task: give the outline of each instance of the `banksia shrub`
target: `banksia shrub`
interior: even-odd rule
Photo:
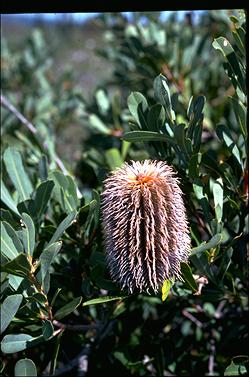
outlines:
[[[170,166],[162,161],[145,160],[144,162],[137,162],[131,161],[131,164],[125,163],[122,167],[111,173],[104,183],[104,190],[102,194],[102,217],[108,267],[113,280],[120,284],[121,289],[127,289],[131,293],[136,291],[157,292],[162,285],[165,279],[180,278],[180,261],[187,261],[190,248],[190,241],[188,224],[184,205],[178,179]]]

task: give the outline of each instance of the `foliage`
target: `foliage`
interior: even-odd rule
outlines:
[[[248,290],[246,261],[248,185],[245,67],[245,21],[243,11],[236,17],[215,19],[212,11],[202,19],[209,25],[220,27],[225,34],[230,27],[233,36],[215,34],[213,40],[207,27],[187,25],[182,33],[182,24],[172,19],[165,25],[158,18],[150,19],[143,26],[138,14],[134,24],[129,24],[119,15],[101,16],[111,42],[106,48],[106,56],[115,68],[112,85],[120,91],[114,93],[109,85],[97,88],[92,101],[87,102],[73,85],[66,91],[63,75],[56,78],[49,76],[49,54],[41,35],[35,31],[24,50],[16,55],[3,47],[3,93],[35,126],[37,132],[31,132],[16,117],[16,112],[5,107],[2,115],[3,131],[2,155],[1,210],[1,322],[3,362],[2,370],[6,375],[65,374],[84,375],[88,359],[88,376],[104,375],[112,376],[121,375],[150,376],[170,374],[179,375],[238,375],[248,373],[248,357],[245,353],[247,338]],[[127,160],[144,158],[161,159],[172,165],[180,178],[191,230],[192,248],[188,264],[182,263],[183,281],[165,282],[160,296],[151,296],[144,294],[128,295],[111,281],[106,268],[100,221],[100,196],[103,180],[107,173]],[[88,124],[89,135],[82,158],[75,173],[65,170],[58,159],[55,143],[59,137],[60,127],[76,120],[83,126]],[[211,99],[218,96],[223,98],[217,106],[212,106]],[[226,90],[231,87],[232,97],[228,99]]]

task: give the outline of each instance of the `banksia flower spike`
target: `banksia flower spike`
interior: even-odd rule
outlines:
[[[113,280],[120,284],[121,289],[128,289],[129,293],[145,291],[149,293],[159,291],[165,279],[180,278],[180,261],[187,261],[190,248],[189,230],[179,182],[172,168],[163,161],[156,161],[146,160],[142,162],[131,161],[131,164],[125,163],[122,167],[111,173],[104,182],[104,190],[102,194],[102,218],[108,267]]]

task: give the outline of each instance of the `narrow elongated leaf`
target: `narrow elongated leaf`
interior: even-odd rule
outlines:
[[[202,157],[202,155],[199,151],[199,153],[192,155],[189,161],[189,174],[190,178],[194,179],[199,177],[200,171],[199,173],[199,169]]]
[[[1,222],[1,250],[3,254],[7,259],[11,260],[15,259],[18,255],[19,253],[11,237],[8,233],[4,224],[5,224],[5,222]]]
[[[62,244],[62,242],[56,242],[46,247],[44,251],[41,254],[39,259],[41,263],[41,273],[42,285],[44,286],[46,275],[49,274],[49,268],[53,262],[56,256],[61,248]]]
[[[164,107],[160,104],[154,104],[150,109],[147,117],[147,121],[149,130],[157,132],[161,130],[163,127],[165,123],[166,118],[165,113]]]
[[[1,343],[1,349],[3,353],[13,353],[21,351],[27,348],[27,341],[33,339],[32,336],[31,336],[27,334],[9,334],[11,335],[6,335],[3,339]]]
[[[25,277],[28,275],[31,270],[31,266],[27,258],[27,255],[23,253],[20,253],[16,258],[5,264],[1,266],[1,271],[9,273],[16,276]]]
[[[23,240],[25,252],[30,256],[34,255],[33,254],[34,249],[35,245],[35,227],[32,218],[26,213],[22,213],[22,217],[24,226],[22,230],[23,236]]]
[[[89,123],[94,129],[100,133],[105,134],[109,134],[110,132],[110,130],[97,115],[93,114],[92,113],[89,117]]]
[[[229,41],[225,38],[224,37],[220,37],[216,39],[215,39],[213,43],[212,44],[214,48],[220,50],[226,59],[230,66],[233,74],[233,77],[229,77],[231,78],[235,78],[236,81],[242,91],[242,92],[246,93],[246,85],[245,80],[243,76],[239,62],[232,46]]]
[[[190,267],[187,263],[183,262],[181,262],[181,272],[185,282],[187,285],[193,292],[197,292],[198,288],[198,286],[193,276],[192,271]]]
[[[247,375],[247,371],[245,366],[242,364],[236,364],[232,361],[231,363],[226,369],[224,373],[224,376],[236,376]]]
[[[53,192],[56,198],[61,205],[64,210],[69,214],[70,213],[76,209],[78,205],[78,201],[76,189],[76,186],[72,178],[69,176],[64,175],[62,172],[56,170],[54,171],[49,173],[49,177],[54,181],[55,185]]]
[[[214,182],[213,187],[213,193],[214,197],[215,211],[218,224],[220,222],[221,222],[223,211],[223,183],[221,178],[219,178]]]
[[[158,141],[165,142],[175,145],[175,143],[173,139],[167,136],[156,132],[150,131],[129,131],[124,134],[123,139],[127,141],[134,142],[139,142]]]
[[[120,167],[123,163],[124,162],[118,149],[116,148],[110,148],[112,149],[108,149],[105,154],[106,160],[111,170],[113,170],[116,168]]]
[[[37,213],[35,203],[36,202],[32,199],[28,199],[24,201],[18,203],[17,207],[20,214],[24,213],[23,212],[28,214],[30,217],[35,219],[37,217]]]
[[[132,92],[129,96],[127,101],[128,107],[131,113],[143,130],[147,130],[147,123],[146,119],[148,110],[148,104],[146,99],[141,93],[137,92]]]
[[[19,222],[13,215],[9,210],[6,210],[2,208],[0,208],[0,217],[1,221],[5,221],[7,223],[14,229],[17,229],[15,228],[19,227]]]
[[[37,371],[35,363],[30,359],[25,358],[25,359],[18,360],[18,361],[15,366],[14,373],[15,377],[36,377],[37,375]]]
[[[238,123],[240,127],[242,133],[245,139],[247,136],[247,126],[246,122],[247,110],[246,106],[240,101],[233,97],[229,97],[229,98],[232,102],[234,110],[234,113],[236,117]]]
[[[6,168],[6,169],[11,180],[16,189],[19,194],[22,201],[30,198],[30,196],[33,190],[32,185],[28,176],[24,169],[24,167],[22,161],[21,154],[16,150],[10,147],[5,150],[5,151],[3,156]]]
[[[204,193],[203,187],[201,182],[197,181],[193,184],[193,188],[197,198],[203,210],[206,221],[209,222],[212,218],[212,216],[210,210],[210,205],[206,196]]]
[[[38,165],[39,173],[40,177],[42,181],[46,181],[48,176],[48,168],[47,157],[46,155],[42,155]]]
[[[194,248],[192,248],[190,257],[197,254],[202,253],[202,252],[215,247],[222,241],[222,235],[223,234],[219,233],[215,235],[207,242],[204,242],[198,246]]]
[[[13,242],[18,253],[23,252],[23,245],[18,236],[17,233],[11,225],[5,221],[3,221],[3,225],[6,231]]]
[[[36,190],[35,199],[35,203],[37,215],[38,220],[45,211],[48,203],[51,196],[52,191],[54,187],[54,183],[52,180],[48,180],[41,183]]]
[[[1,306],[1,333],[5,331],[5,330],[11,322],[17,312],[22,301],[23,296],[20,294],[14,294],[16,295],[11,295],[7,297],[4,301]]]
[[[47,340],[53,335],[54,328],[51,321],[47,320],[46,319],[43,323],[42,328],[42,334],[44,339]]]
[[[154,83],[155,98],[163,105],[169,122],[172,123],[175,119],[175,114],[172,108],[172,106],[170,92],[167,81],[166,77],[161,74],[155,78]]]
[[[85,306],[91,305],[100,304],[116,300],[122,300],[128,297],[129,296],[103,296],[98,298],[89,300],[84,302],[82,305]]]
[[[23,277],[16,276],[11,274],[9,274],[8,277],[10,286],[12,287],[14,291],[18,291],[16,290],[18,289],[20,285],[23,280]]]
[[[57,241],[62,235],[67,228],[71,225],[76,216],[76,211],[70,213],[59,225],[57,229],[52,237],[46,247],[46,249],[51,245]]]
[[[234,141],[230,131],[228,127],[224,125],[219,124],[217,127],[216,132],[220,140],[223,141],[228,148],[228,149],[234,156],[237,160],[241,166],[243,166],[240,155],[240,152],[238,147]]]
[[[18,213],[17,207],[15,202],[5,185],[3,181],[1,179],[1,199],[5,205],[9,208],[15,213],[19,216],[20,216],[19,211]]]
[[[165,280],[162,287],[162,301],[165,301],[170,291],[171,285],[171,284],[170,280]]]
[[[231,258],[233,254],[233,249],[231,248],[227,249],[229,250],[224,251],[219,267],[217,275],[219,276],[220,281],[222,281],[231,263]]]
[[[70,302],[61,308],[55,313],[54,317],[58,320],[62,319],[63,318],[73,312],[80,304],[82,300],[82,298],[81,296],[74,299]]]
[[[198,273],[201,275],[205,276],[211,281],[215,284],[218,284],[217,277],[212,268],[211,267],[208,257],[208,255],[207,251],[204,251],[204,252],[196,254],[190,256],[191,261],[197,269]]]
[[[199,142],[199,138],[196,136],[199,135],[200,131],[196,132],[195,130],[197,125],[202,123],[203,119],[203,111],[206,99],[205,96],[200,95],[202,96],[198,96],[195,100],[192,96],[188,108],[188,116],[190,120],[189,124],[188,135],[192,140],[194,133],[196,133],[195,137]]]

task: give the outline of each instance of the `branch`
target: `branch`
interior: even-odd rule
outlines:
[[[1,94],[1,106],[5,107],[7,109],[19,119],[21,123],[27,127],[31,132],[33,135],[38,134],[38,132],[34,125],[24,117],[24,115],[19,112],[16,107],[7,100],[6,97]],[[59,157],[55,154],[54,158],[56,163],[59,168],[63,173],[65,175],[69,174],[70,175],[68,171],[63,163]],[[47,144],[44,140],[43,142],[43,146],[47,151],[48,147]],[[78,188],[76,188],[78,197],[81,198],[82,196]]]
[[[103,325],[100,329],[95,339],[92,343],[87,343],[82,350],[75,358],[71,360],[64,366],[55,370],[53,376],[59,376],[69,372],[75,367],[78,365],[78,367],[77,376],[84,377],[87,372],[88,360],[89,355],[90,355],[94,348],[98,347],[103,340],[108,334],[112,329],[114,325],[116,322],[116,320],[113,320]]]
[[[57,320],[53,320],[53,325],[62,329],[73,331],[87,331],[91,329],[95,329],[99,326],[95,324],[85,325],[79,325],[65,324],[58,321]]]
[[[210,351],[211,351],[209,356],[208,365],[208,374],[209,376],[213,376],[214,374],[214,362],[215,352],[216,350],[215,343],[214,339],[211,339],[210,342]]]
[[[194,323],[195,323],[197,327],[202,327],[203,325],[199,320],[186,310],[184,310],[183,309],[182,314]]]

